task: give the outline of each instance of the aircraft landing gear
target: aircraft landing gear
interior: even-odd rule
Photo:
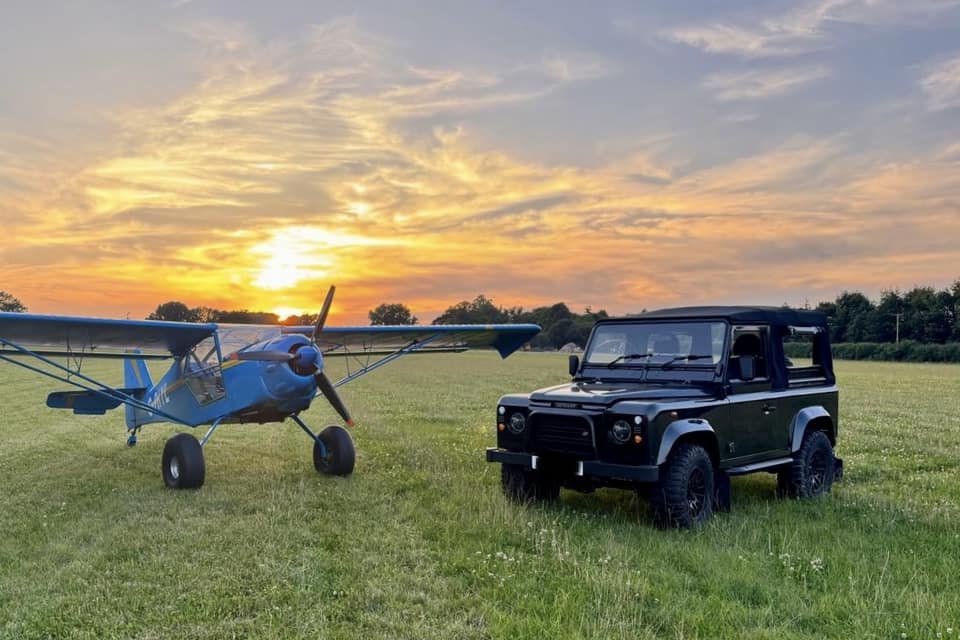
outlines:
[[[329,426],[322,431],[314,443],[313,459],[315,467],[320,473],[343,476],[349,475],[353,470],[355,463],[355,451],[352,440],[347,430],[339,426]]]
[[[314,440],[313,456],[314,466],[318,472],[329,475],[347,476],[351,474],[355,465],[355,449],[349,432],[341,426],[330,426],[326,428],[318,435],[313,433],[297,415],[291,415],[290,417]]]
[[[168,439],[165,445],[162,458],[162,470],[164,481],[167,487],[175,489],[194,489],[202,486],[205,478],[205,466],[201,444],[192,435],[185,433],[179,433]]]

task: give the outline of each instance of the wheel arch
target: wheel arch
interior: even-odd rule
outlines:
[[[834,419],[824,407],[818,405],[801,409],[794,417],[791,427],[791,452],[796,453],[800,448],[805,434],[809,431],[823,431],[827,436],[832,446],[836,446],[836,427]]]
[[[688,419],[686,420],[675,420],[667,426],[661,439],[656,462],[658,466],[665,462],[673,449],[680,444],[685,443],[699,444],[705,448],[713,463],[717,466],[719,459],[719,447],[715,431],[708,421],[701,419]]]

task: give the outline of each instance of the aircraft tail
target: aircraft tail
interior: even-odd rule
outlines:
[[[124,387],[137,390],[132,394],[139,399],[143,399],[146,393],[153,385],[151,376],[144,360],[137,358],[126,358],[124,362]],[[126,426],[132,428],[144,423],[145,412],[130,405],[125,405]]]

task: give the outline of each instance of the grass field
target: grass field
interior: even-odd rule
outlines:
[[[499,467],[483,462],[483,449],[494,442],[492,419],[499,394],[527,390],[565,379],[566,357],[554,354],[520,354],[501,362],[492,352],[408,357],[344,388],[344,397],[356,417],[357,469],[350,479],[321,477],[312,468],[310,442],[294,425],[225,426],[206,447],[207,483],[199,492],[165,490],[159,471],[163,441],[175,430],[162,424],[145,429],[136,448],[126,448],[122,412],[88,418],[44,407],[45,393],[59,387],[7,366],[0,368],[0,638],[952,638],[960,636],[960,366],[840,362],[841,422],[839,454],[846,459],[846,478],[828,498],[813,503],[776,500],[774,477],[766,474],[733,480],[733,512],[718,515],[703,528],[693,532],[663,531],[650,526],[648,508],[629,492],[606,490],[587,496],[564,491],[556,505],[524,507],[506,503],[499,492]],[[305,417],[317,428],[332,421],[333,413],[320,401]],[[119,364],[95,363],[91,368],[119,382]]]

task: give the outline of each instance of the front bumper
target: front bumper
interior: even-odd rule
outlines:
[[[656,483],[659,478],[659,467],[652,465],[623,465],[607,463],[595,460],[576,461],[574,475],[581,477],[598,477],[616,479],[642,483]],[[516,465],[533,470],[537,469],[541,461],[541,456],[521,452],[517,452],[496,448],[486,448],[486,461],[491,462]]]

